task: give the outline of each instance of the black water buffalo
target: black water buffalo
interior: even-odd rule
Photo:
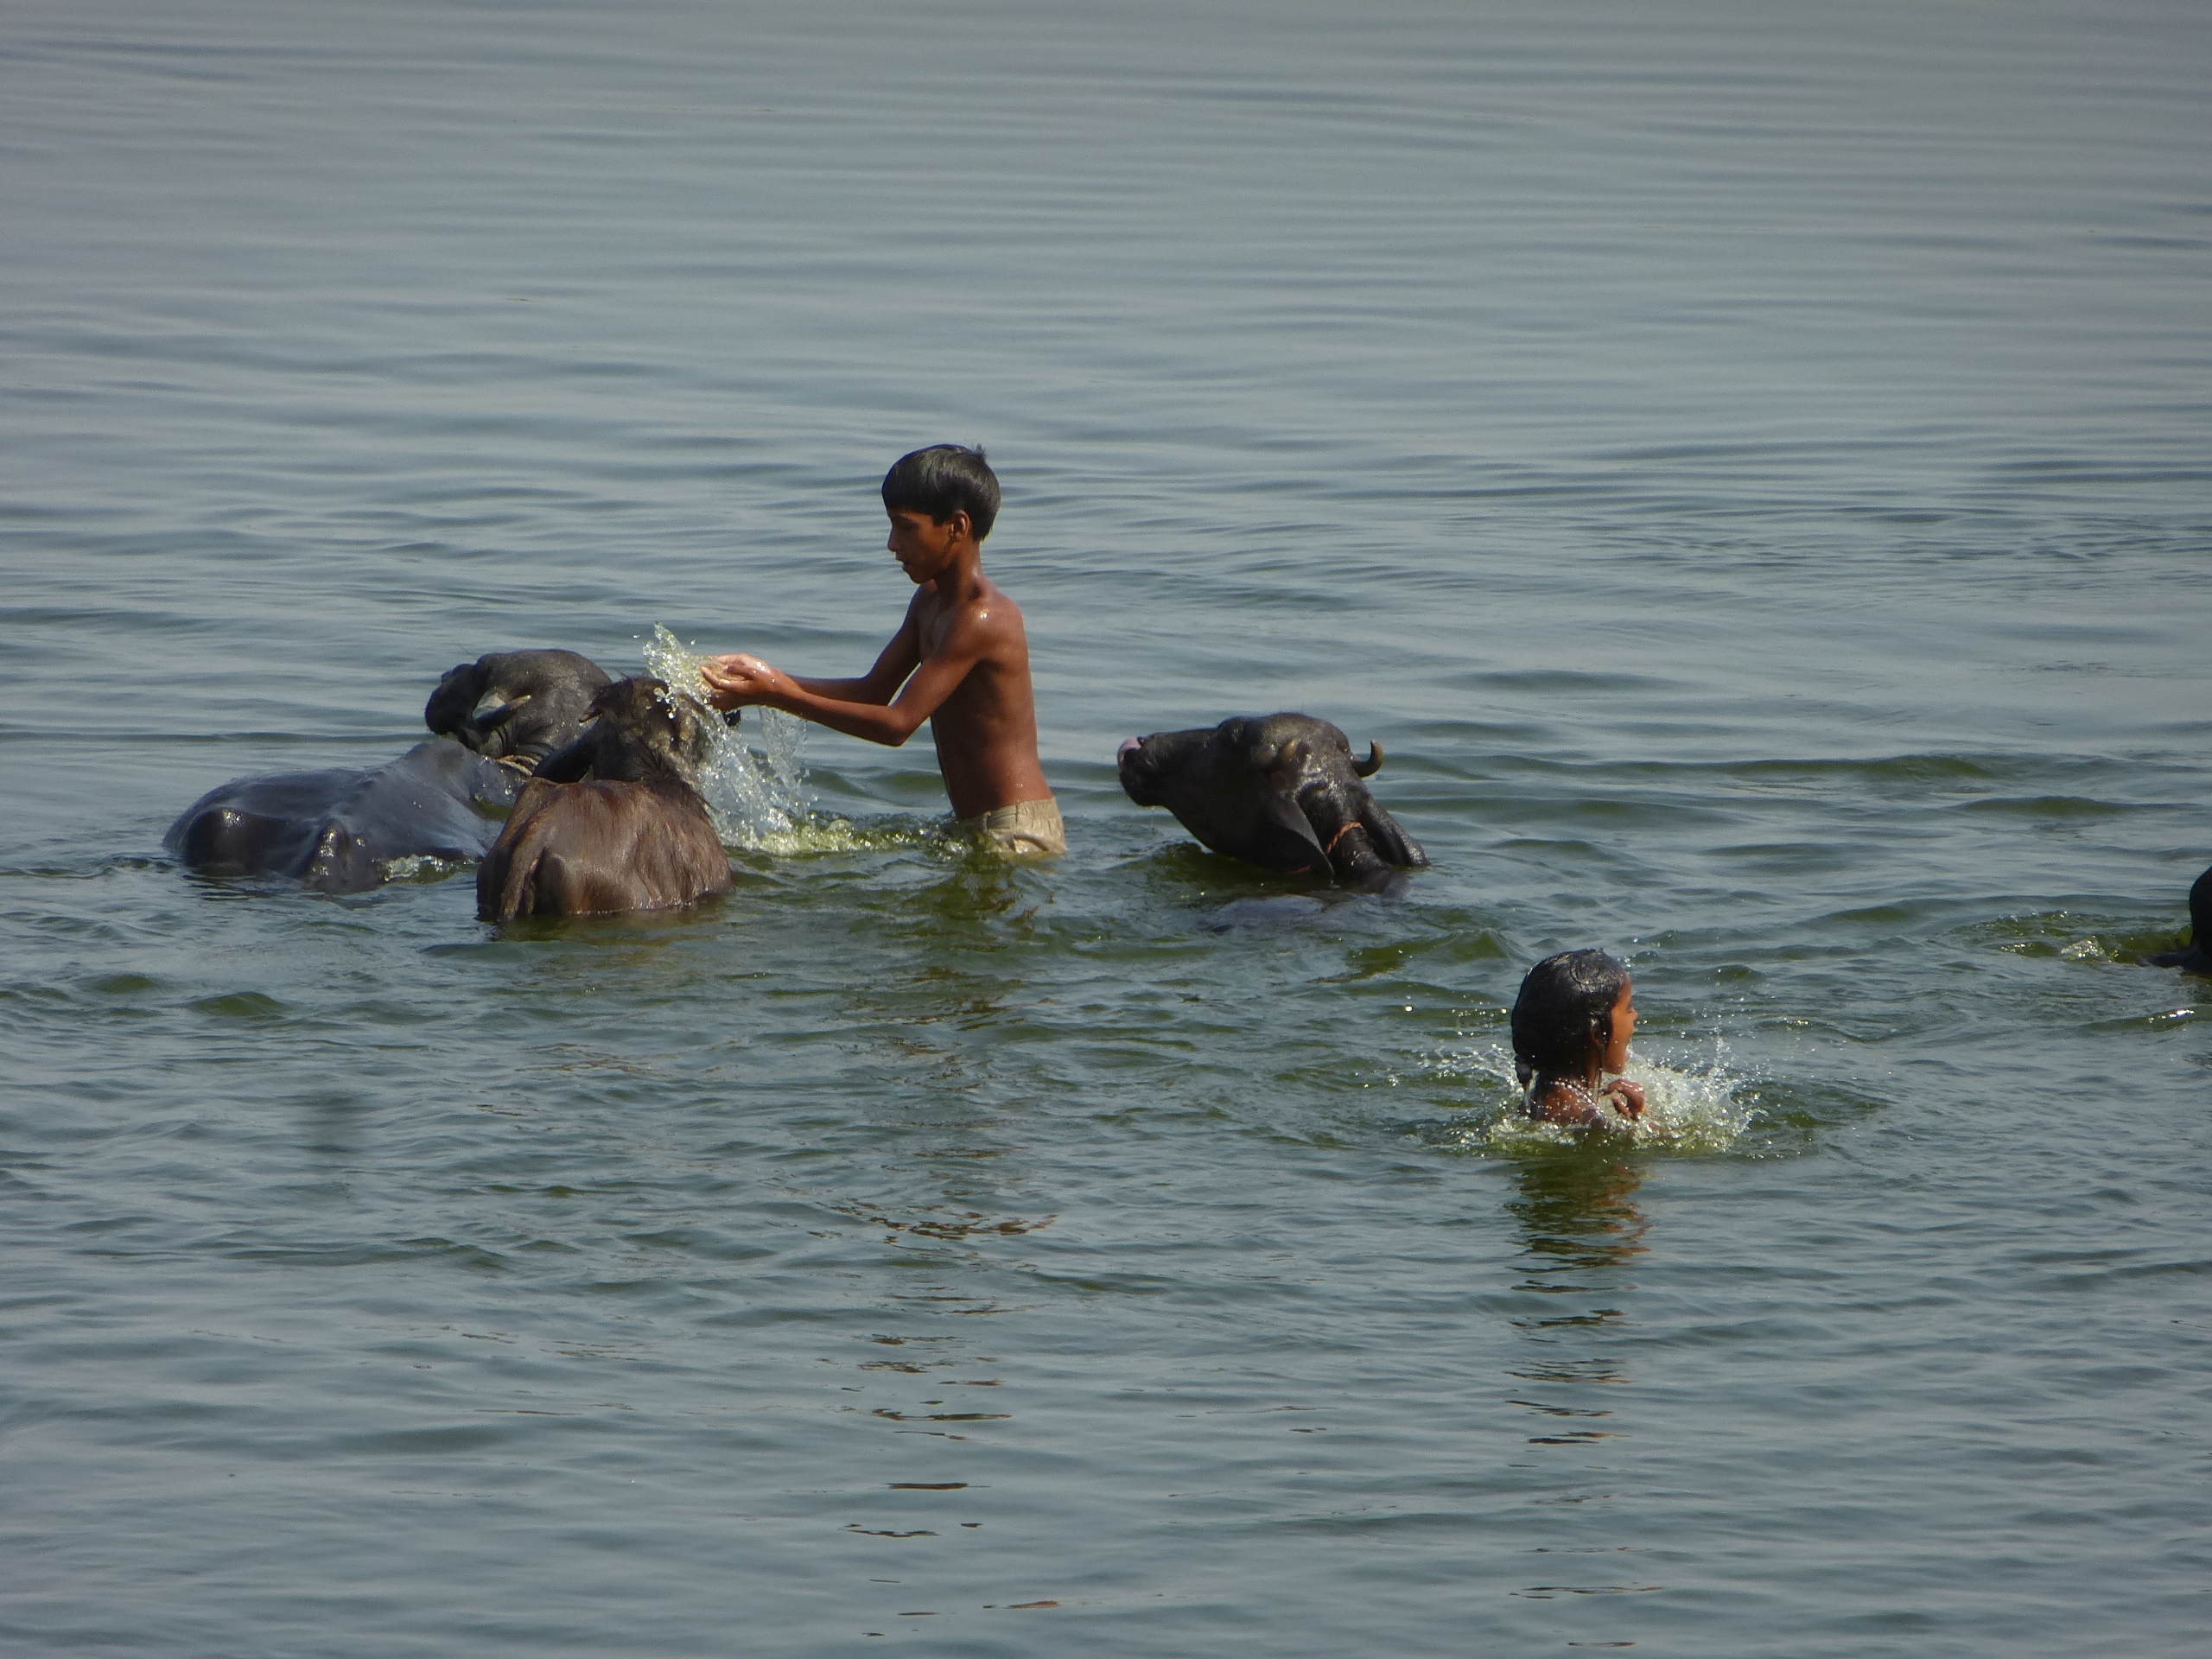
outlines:
[[[1212,728],[1159,734],[1125,741],[1118,753],[1119,778],[1127,795],[1139,805],[1164,805],[1207,848],[1280,871],[1332,874],[1347,882],[1376,883],[1395,869],[1426,868],[1428,857],[1376,802],[1362,780],[1381,768],[1383,752],[1373,743],[1365,763],[1356,762],[1344,731],[1329,722],[1294,712],[1262,717],[1234,717]]]
[[[609,682],[603,671],[574,652],[543,650],[490,654],[445,674],[424,711],[427,726],[461,741],[425,742],[382,766],[295,772],[236,779],[208,792],[175,821],[164,845],[188,867],[205,874],[288,878],[327,893],[359,892],[377,887],[401,859],[475,861],[493,845],[504,815],[537,760],[580,734],[592,693]]]
[[[543,760],[477,873],[478,914],[486,921],[509,922],[520,917],[600,915],[677,907],[730,889],[730,865],[696,788],[697,772],[709,755],[710,711],[648,676],[607,684],[589,702],[590,721],[580,737]]]
[[[2154,966],[2178,968],[2190,973],[2212,976],[2212,868],[2208,868],[2194,883],[2188,900],[2192,926],[2192,944],[2178,950],[2153,956],[2147,959]]]
[[[204,874],[288,878],[330,893],[365,891],[385,880],[394,861],[410,857],[468,862],[482,857],[499,833],[497,816],[513,804],[518,783],[515,772],[448,741],[431,740],[380,767],[324,769],[245,778],[220,785],[188,808],[167,831],[164,846],[186,866]]]
[[[548,754],[573,741],[582,731],[593,696],[611,682],[611,676],[579,653],[556,648],[485,654],[474,663],[457,665],[444,674],[425,705],[424,723],[434,733],[452,735],[472,751],[530,769]]]

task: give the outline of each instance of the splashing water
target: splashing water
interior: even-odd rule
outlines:
[[[1692,1154],[1727,1151],[1749,1124],[1753,1109],[1735,1096],[1741,1078],[1726,1071],[1725,1051],[1719,1051],[1701,1069],[1679,1068],[1633,1054],[1624,1076],[1644,1088],[1646,1109],[1640,1118],[1621,1120],[1618,1128],[1599,1134],[1524,1117],[1519,1109],[1521,1093],[1510,1051],[1497,1045],[1485,1051],[1444,1056],[1438,1069],[1449,1074],[1479,1077],[1502,1086],[1510,1103],[1495,1121],[1465,1130],[1459,1143],[1470,1150],[1507,1155],[1590,1143]]]
[[[806,722],[784,711],[760,707],[746,712],[759,734],[759,749],[747,747],[738,729],[718,718],[709,722],[710,753],[700,772],[699,785],[715,829],[723,843],[747,850],[779,852],[836,849],[850,838],[851,827],[839,820],[817,824],[810,816],[813,793],[806,787],[801,756]],[[676,691],[704,701],[708,690],[700,670],[706,657],[680,642],[666,626],[656,624],[643,652],[647,671]]]

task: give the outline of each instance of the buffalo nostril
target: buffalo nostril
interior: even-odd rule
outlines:
[[[1140,740],[1133,737],[1124,740],[1117,750],[1117,761],[1125,759],[1141,747]]]

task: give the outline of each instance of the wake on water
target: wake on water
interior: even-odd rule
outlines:
[[[1690,1154],[1719,1153],[1731,1147],[1751,1122],[1752,1108],[1736,1096],[1745,1079],[1727,1071],[1722,1052],[1701,1069],[1677,1068],[1633,1054],[1624,1076],[1643,1088],[1647,1109],[1639,1119],[1621,1119],[1613,1129],[1593,1132],[1527,1118],[1519,1111],[1521,1092],[1510,1050],[1494,1045],[1483,1052],[1459,1052],[1441,1058],[1438,1069],[1450,1075],[1486,1079],[1500,1085],[1510,1104],[1496,1120],[1463,1131],[1458,1143],[1465,1149],[1506,1156],[1590,1144]]]

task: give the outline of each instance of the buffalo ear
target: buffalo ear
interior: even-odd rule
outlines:
[[[671,690],[664,692],[664,705],[670,715],[668,757],[683,767],[696,769],[703,766],[712,753],[712,731],[715,725],[721,722],[724,716],[688,695]]]
[[[460,664],[444,674],[425,703],[424,721],[428,729],[439,735],[457,735],[470,716],[470,712],[484,694],[486,676],[480,663]]]
[[[496,690],[487,690],[471,710],[467,721],[486,736],[499,730],[512,719],[530,699],[531,694],[524,693],[510,700]]]
[[[689,696],[671,691],[669,695],[670,705],[674,711],[678,741],[685,752],[703,752],[709,741],[709,722],[719,718],[715,713]]]
[[[1329,868],[1326,852],[1294,795],[1287,791],[1270,790],[1255,830],[1254,854],[1256,861],[1284,871],[1316,870],[1325,872]]]
[[[1388,864],[1402,868],[1425,868],[1430,863],[1424,849],[1404,833],[1389,815],[1370,801],[1368,810],[1359,818],[1376,851]]]
[[[534,770],[534,777],[558,784],[582,780],[589,771],[596,752],[595,734],[587,733],[546,756]]]

